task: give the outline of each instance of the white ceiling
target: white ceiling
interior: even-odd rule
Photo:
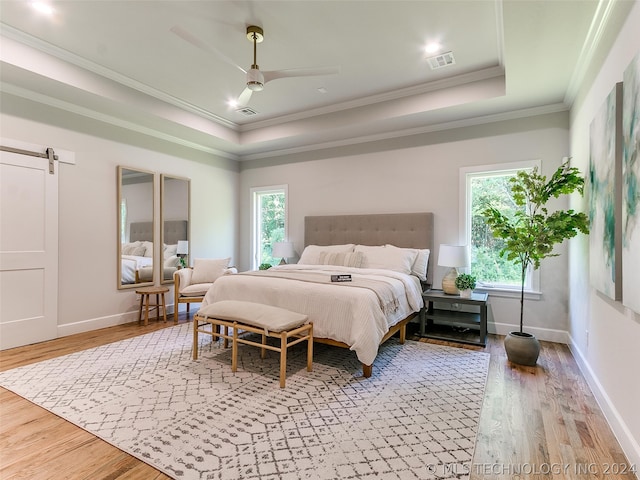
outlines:
[[[598,53],[605,31],[618,28],[633,2],[549,0],[344,1],[49,1],[55,10],[51,18],[35,13],[27,1],[0,1],[1,67],[1,90],[198,149],[240,160],[253,159],[418,133],[471,122],[568,109],[591,60]],[[245,75],[235,64],[247,70],[252,63],[253,47],[245,36],[248,24],[264,28],[264,42],[257,45],[257,61],[262,70],[338,66],[341,72],[335,75],[279,79],[266,84],[264,90],[253,94],[249,106],[258,113],[246,118],[225,103],[244,89]],[[455,65],[431,71],[422,47],[435,39],[442,44],[441,52],[454,52]],[[208,53],[170,31],[177,25],[211,48]]]

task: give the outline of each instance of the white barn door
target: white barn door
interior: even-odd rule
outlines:
[[[0,151],[0,350],[57,338],[58,266],[58,162],[51,160],[55,172],[50,174],[50,160],[29,155]]]

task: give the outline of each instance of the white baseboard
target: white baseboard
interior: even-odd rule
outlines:
[[[567,333],[569,337],[569,347],[577,363],[604,415],[614,434],[621,446],[630,464],[640,467],[640,445],[634,437],[614,405],[591,368],[587,360],[571,336]]]
[[[525,332],[535,335],[538,340],[567,344],[569,343],[569,335],[567,331],[554,329],[530,327],[526,327]],[[519,326],[511,324],[504,324],[502,323],[488,322],[488,332],[491,333],[501,335],[506,335],[510,332],[519,330]]]
[[[58,329],[57,333],[58,337],[62,337],[85,332],[138,321],[138,310],[137,310],[108,316],[90,319],[66,324],[58,325]],[[173,305],[167,305],[167,320],[173,320]]]

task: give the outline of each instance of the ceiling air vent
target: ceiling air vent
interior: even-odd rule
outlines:
[[[249,107],[243,107],[245,108],[237,109],[236,112],[246,116],[252,116],[257,114],[257,112],[251,108]]]
[[[427,59],[429,63],[431,69],[437,69],[441,68],[455,64],[455,59],[452,52],[448,52],[441,54]]]

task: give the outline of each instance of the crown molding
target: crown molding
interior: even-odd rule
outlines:
[[[373,95],[327,106],[265,120],[239,126],[242,133],[282,124],[356,108],[426,93],[503,76],[505,72],[501,65],[488,68],[434,81],[419,85],[380,94]]]
[[[257,160],[326,149],[343,147],[372,142],[448,130],[523,118],[568,111],[570,109],[563,103],[557,103],[548,105],[479,116],[413,128],[351,138],[314,144],[247,155],[239,155],[240,162]]]
[[[10,84],[0,82],[0,91],[19,97],[66,111],[75,114],[152,137],[189,148],[201,151],[232,160],[238,160],[239,156],[235,154],[213,148],[172,135],[109,115],[104,114],[66,101],[57,99]]]
[[[587,34],[566,91],[564,101],[568,105],[572,105],[575,100],[583,81],[587,70],[593,59],[615,6],[616,0],[599,0],[598,5]]]
[[[106,78],[137,91],[214,122],[238,132],[239,125],[216,115],[209,111],[187,102],[116,72],[30,35],[6,24],[0,22],[0,33],[4,36],[36,50]]]

